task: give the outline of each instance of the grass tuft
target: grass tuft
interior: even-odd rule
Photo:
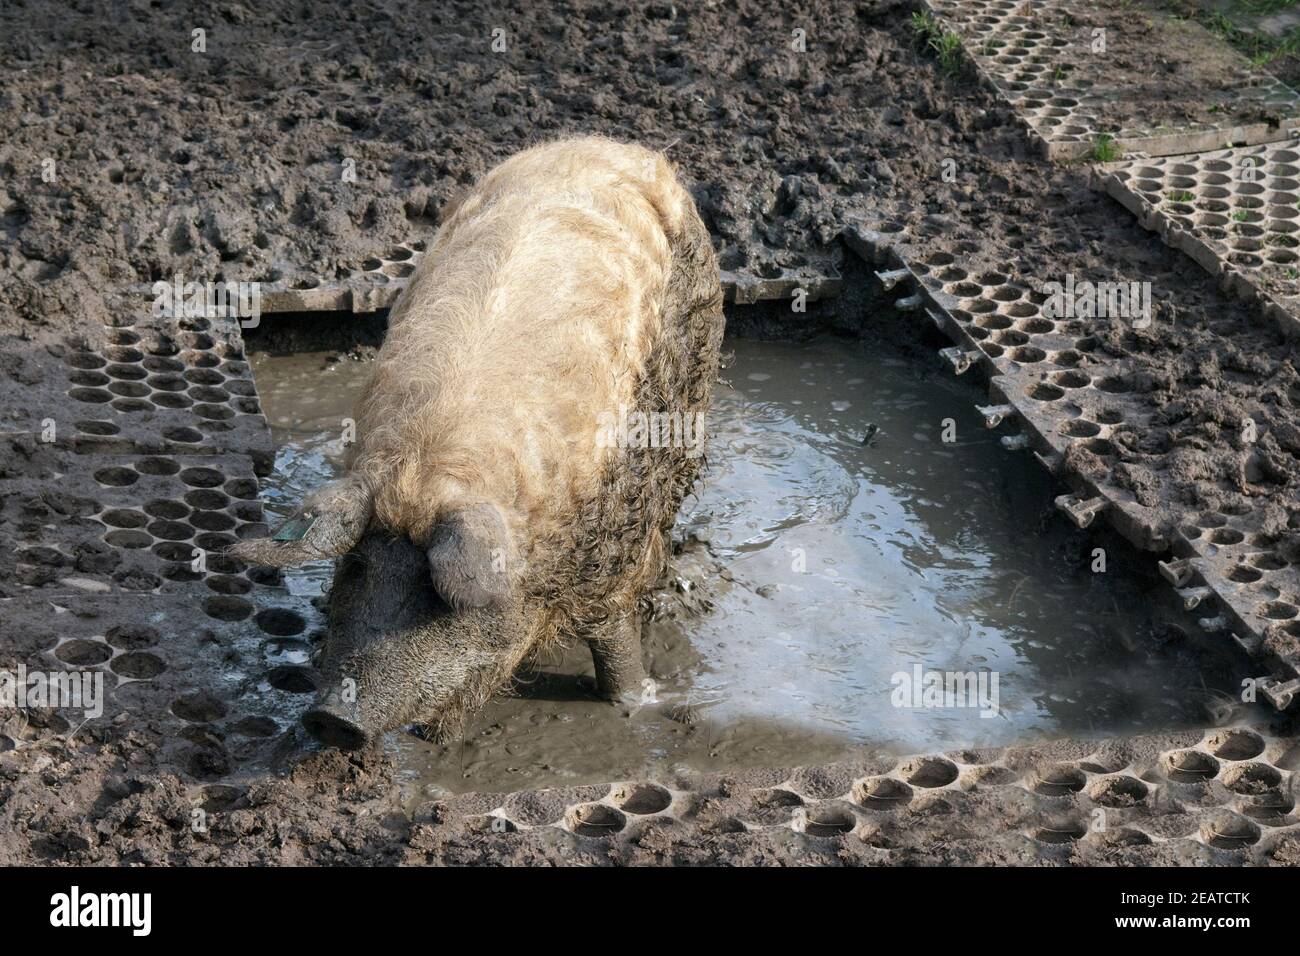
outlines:
[[[917,49],[935,56],[944,72],[950,74],[958,73],[962,64],[962,41],[960,36],[952,31],[945,31],[935,16],[928,11],[919,11],[913,13],[910,21],[915,45]]]
[[[1104,133],[1097,135],[1089,155],[1094,162],[1105,163],[1114,162],[1122,157],[1123,151],[1112,135]]]

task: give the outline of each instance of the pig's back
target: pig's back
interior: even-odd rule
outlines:
[[[597,444],[601,416],[635,404],[635,389],[659,330],[664,296],[672,262],[669,236],[694,209],[664,159],[648,150],[592,139],[552,143],[518,155],[490,172],[448,217],[393,313],[373,377],[358,406],[358,444],[352,465],[375,480],[377,518],[391,529],[420,539],[447,508],[484,499],[501,506],[518,539],[546,534],[548,527],[572,519],[572,508],[596,494],[607,456],[622,452]]]

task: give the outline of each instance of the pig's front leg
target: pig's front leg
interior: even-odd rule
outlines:
[[[640,620],[638,612],[633,611],[611,621],[597,634],[587,638],[594,662],[597,691],[602,697],[631,704],[641,700],[646,675],[641,662]]]

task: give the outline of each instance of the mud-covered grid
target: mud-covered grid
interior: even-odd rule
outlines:
[[[193,317],[171,323],[146,316],[138,321],[109,327],[95,334],[102,344],[87,342],[58,348],[67,379],[47,378],[38,385],[12,381],[0,386],[11,393],[0,395],[9,409],[46,407],[52,412],[71,401],[74,434],[66,437],[74,450],[83,453],[153,452],[180,455],[220,455],[231,451],[246,454],[256,463],[258,473],[266,474],[273,464],[274,450],[260,412],[250,368],[245,360],[239,329],[228,323]]]
[[[173,762],[193,778],[186,806],[216,808],[231,787],[214,783],[239,766],[264,768],[275,739],[296,720],[304,694],[315,692],[303,604],[286,594],[279,571],[249,566],[222,553],[237,539],[267,534],[257,478],[272,469],[274,453],[236,323],[199,318],[169,319],[124,314],[117,323],[55,346],[16,348],[9,354],[14,375],[4,385],[8,447],[23,464],[0,468],[0,570],[4,668],[103,673],[108,694],[103,715],[85,723],[83,714],[35,707],[6,712],[0,726],[0,779],[40,782],[31,772],[51,765],[53,751],[88,762],[117,726],[135,725],[157,760]]]
[[[1289,336],[1300,338],[1300,218],[1300,137],[1277,143],[1166,157],[1139,158],[1105,165],[1099,173],[1101,187],[1134,214],[1144,227],[1158,233],[1167,244],[1184,252],[1220,281],[1221,288],[1258,302],[1260,309]]]
[[[1277,79],[1250,69],[1247,61],[1193,21],[1176,19],[1142,5],[1109,0],[1085,5],[1052,0],[924,0],[944,29],[959,36],[979,76],[1017,111],[1048,159],[1072,159],[1090,155],[1102,135],[1110,137],[1121,150],[1162,155],[1276,141],[1300,124],[1300,95]],[[1171,58],[1167,75],[1155,63],[1163,57]]]
[[[671,786],[637,780],[598,787],[510,794],[498,800],[486,794],[451,800],[451,808],[464,811],[466,825],[490,832],[526,833],[557,829],[578,837],[596,837],[634,846],[657,828],[693,827],[722,840],[766,832],[816,845],[837,837],[852,837],[853,855],[884,862],[933,852],[925,843],[934,827],[974,826],[996,802],[1003,819],[988,835],[1001,858],[1051,860],[1095,846],[1140,848],[1161,845],[1167,858],[1185,862],[1217,862],[1227,851],[1251,855],[1277,846],[1297,829],[1292,779],[1298,754],[1293,742],[1271,736],[1266,728],[1241,726],[1169,738],[1135,738],[1123,743],[964,751],[768,773],[760,785],[733,789],[717,776]]]
[[[1115,480],[1116,446],[1111,442],[1117,431],[1140,432],[1152,423],[1156,410],[1141,400],[1123,362],[1104,354],[1085,320],[1048,317],[1043,307],[1049,296],[1027,277],[975,265],[979,250],[972,242],[957,243],[950,252],[914,252],[898,224],[882,223],[876,228],[850,227],[843,237],[850,248],[882,270],[877,275],[887,288],[899,288],[898,307],[924,315],[956,344],[943,352],[956,374],[974,367],[988,375],[991,404],[980,408],[988,427],[1011,426],[1016,431],[1001,438],[1008,450],[1030,449],[1042,464],[1073,487],[1056,504],[1081,529],[1101,515],[1137,547],[1159,553],[1172,552],[1176,560],[1161,563],[1161,573],[1178,589],[1187,609],[1199,611],[1201,628],[1234,640],[1259,662],[1262,696],[1279,709],[1287,709],[1300,694],[1300,572],[1272,547],[1276,541],[1260,523],[1260,514],[1247,504],[1189,516],[1173,525]]]
[[[360,269],[331,280],[324,280],[289,267],[273,269],[270,280],[259,283],[260,306],[262,313],[336,312],[371,313],[390,308],[408,283],[425,251],[426,240],[412,239],[363,261]],[[726,302],[744,305],[763,301],[788,300],[799,291],[809,303],[836,296],[842,290],[842,279],[829,264],[823,264],[821,272],[814,273],[805,268],[791,269],[773,265],[763,267],[758,274],[723,269],[722,282]],[[138,296],[148,293],[143,286],[135,290]]]
[[[0,728],[0,772],[10,786],[8,813],[33,805],[42,771],[74,761],[127,759],[102,789],[96,831],[126,844],[134,862],[222,863],[250,840],[275,860],[275,835],[264,817],[276,804],[297,794],[299,829],[325,848],[397,863],[555,862],[593,865],[733,862],[845,864],[973,863],[968,841],[979,838],[979,862],[1029,863],[1148,862],[1189,865],[1300,863],[1300,819],[1296,815],[1294,782],[1300,770],[1300,746],[1284,724],[1253,723],[1166,735],[904,756],[872,755],[848,764],[633,780],[560,789],[433,796],[398,811],[391,789],[368,777],[360,763],[336,751],[301,756],[290,744],[298,703],[312,687],[277,677],[275,629],[250,621],[196,620],[192,611],[197,582],[184,591],[150,596],[147,617],[131,594],[60,595],[47,589],[8,603],[7,611],[42,621],[12,649],[30,662],[103,671],[112,690],[104,717],[78,728],[79,718],[44,711]],[[102,727],[135,721],[134,738],[184,772],[152,782],[131,777],[129,750]],[[90,846],[74,825],[54,817],[40,822],[40,850],[75,857]],[[320,778],[319,799],[334,793],[352,816],[345,828],[336,826],[296,789]],[[132,847],[133,833],[148,833],[155,819],[170,829],[165,857],[148,842]],[[267,773],[268,764],[293,753],[287,779]],[[52,605],[63,612],[55,622],[35,614]]]
[[[117,679],[109,687],[151,680],[173,667],[186,672],[186,685],[198,689],[234,681],[232,665],[248,653],[248,637],[285,637],[289,611],[255,604],[254,590],[279,587],[281,575],[222,556],[225,549],[240,538],[267,534],[257,478],[272,468],[274,452],[236,325],[199,318],[172,320],[143,318],[98,330],[94,336],[35,353],[23,366],[43,370],[22,388],[16,379],[5,384],[12,442],[26,466],[0,475],[0,495],[17,506],[0,511],[0,539],[6,544],[0,570],[19,589],[3,598],[9,650],[25,661],[27,651],[51,655],[61,666],[100,669]],[[131,690],[129,701],[116,701],[114,710],[136,708],[141,691]],[[264,684],[268,677],[259,670],[249,680]],[[0,731],[0,750],[14,742]],[[158,714],[170,712],[170,700],[157,707]]]

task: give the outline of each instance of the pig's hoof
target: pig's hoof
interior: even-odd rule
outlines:
[[[643,706],[643,702],[640,694],[632,692],[627,692],[610,699],[610,703],[622,710],[629,713],[633,712]]]
[[[617,707],[630,713],[649,705],[657,704],[657,686],[652,678],[643,678],[639,685],[628,686],[624,684],[616,688],[604,687],[598,687],[601,696]]]

